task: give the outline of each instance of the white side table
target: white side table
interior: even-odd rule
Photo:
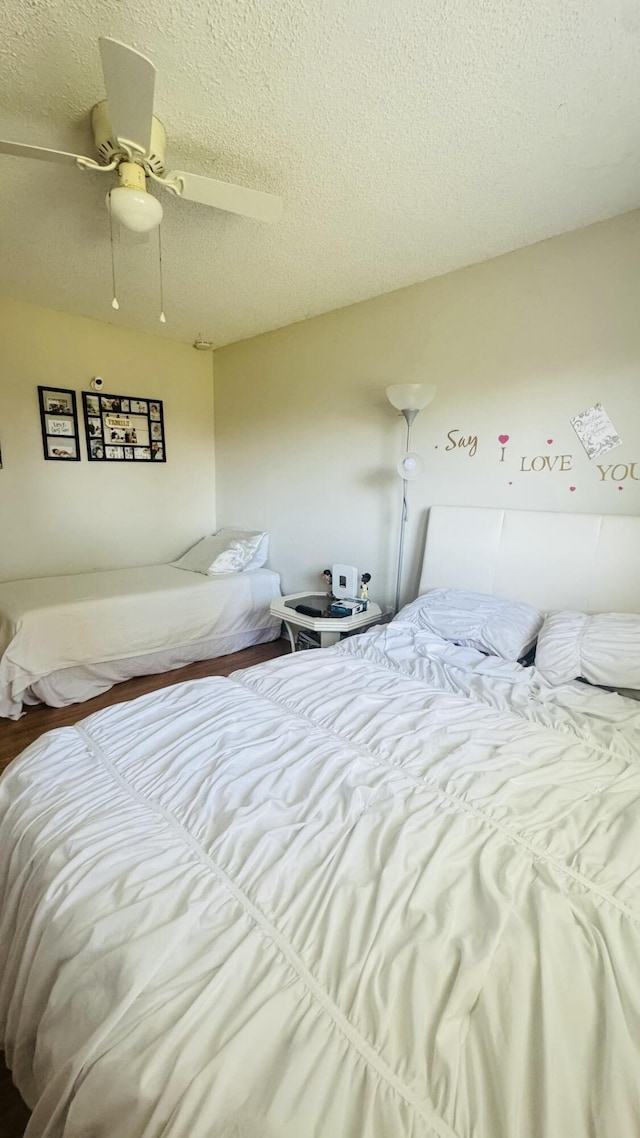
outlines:
[[[296,602],[320,609],[325,609],[329,599],[327,595],[319,593],[312,594],[307,591],[274,599],[270,606],[271,615],[278,617],[284,622],[291,644],[292,652],[296,652],[296,637],[299,629],[311,630],[319,634],[321,648],[328,647],[336,643],[342,634],[365,628],[380,621],[382,614],[380,606],[374,602],[370,602],[366,610],[349,617],[313,616],[296,611]]]

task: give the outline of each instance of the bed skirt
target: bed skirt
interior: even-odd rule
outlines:
[[[249,647],[278,639],[281,628],[280,623],[272,620],[266,627],[241,631],[206,640],[125,659],[100,662],[58,670],[32,684],[23,694],[23,704],[28,705],[43,703],[53,707],[60,707],[94,698],[118,683],[141,676],[158,674],[180,668],[192,663],[231,654]]]

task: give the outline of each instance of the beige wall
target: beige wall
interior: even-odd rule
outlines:
[[[563,511],[640,513],[640,213],[636,212],[397,292],[225,348],[214,355],[218,523],[266,527],[273,537],[270,564],[281,572],[285,592],[314,586],[322,569],[338,559],[373,573],[371,596],[386,601],[392,598],[401,488],[393,465],[404,449],[403,421],[385,400],[384,385],[420,379],[439,386],[434,402],[415,422],[413,448],[425,458],[425,472],[410,488],[406,594],[415,588],[427,508],[431,503],[470,504]],[[568,420],[594,403],[602,401],[624,444],[594,463],[587,458]],[[447,449],[451,430],[455,439],[477,437],[477,447]],[[503,460],[498,435],[509,435]]]
[[[215,502],[211,358],[188,346],[0,298],[0,441],[4,466],[0,473],[0,580],[159,562],[173,558],[215,525]],[[105,392],[164,399],[167,464],[87,462],[80,394],[96,374],[105,377]],[[77,391],[81,433],[81,463],[43,460],[37,384],[57,385]]]

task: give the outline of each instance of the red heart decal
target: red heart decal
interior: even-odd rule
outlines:
[[[574,486],[570,486],[569,489],[572,492],[576,490],[576,487]]]
[[[509,483],[508,481],[508,485],[512,485],[513,484],[511,480]]]
[[[619,490],[623,490],[624,488],[623,486],[619,485],[618,488]]]
[[[553,443],[553,439],[547,439],[547,444],[550,445]]]
[[[506,434],[502,434],[498,436],[498,440],[501,445],[505,445],[509,440],[510,435]]]

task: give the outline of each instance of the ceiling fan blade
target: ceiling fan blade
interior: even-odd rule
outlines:
[[[148,58],[128,46],[110,38],[100,37],[99,42],[109,115],[115,138],[132,144],[145,155],[149,153],[151,136],[156,68]]]
[[[0,152],[14,156],[30,158],[71,165],[86,164],[91,167],[99,167],[95,160],[67,152],[4,140],[0,140]]]
[[[173,185],[183,198],[229,212],[267,222],[276,222],[281,218],[283,206],[282,198],[268,193],[238,186],[206,177],[180,171],[174,171],[166,175],[165,180]]]

